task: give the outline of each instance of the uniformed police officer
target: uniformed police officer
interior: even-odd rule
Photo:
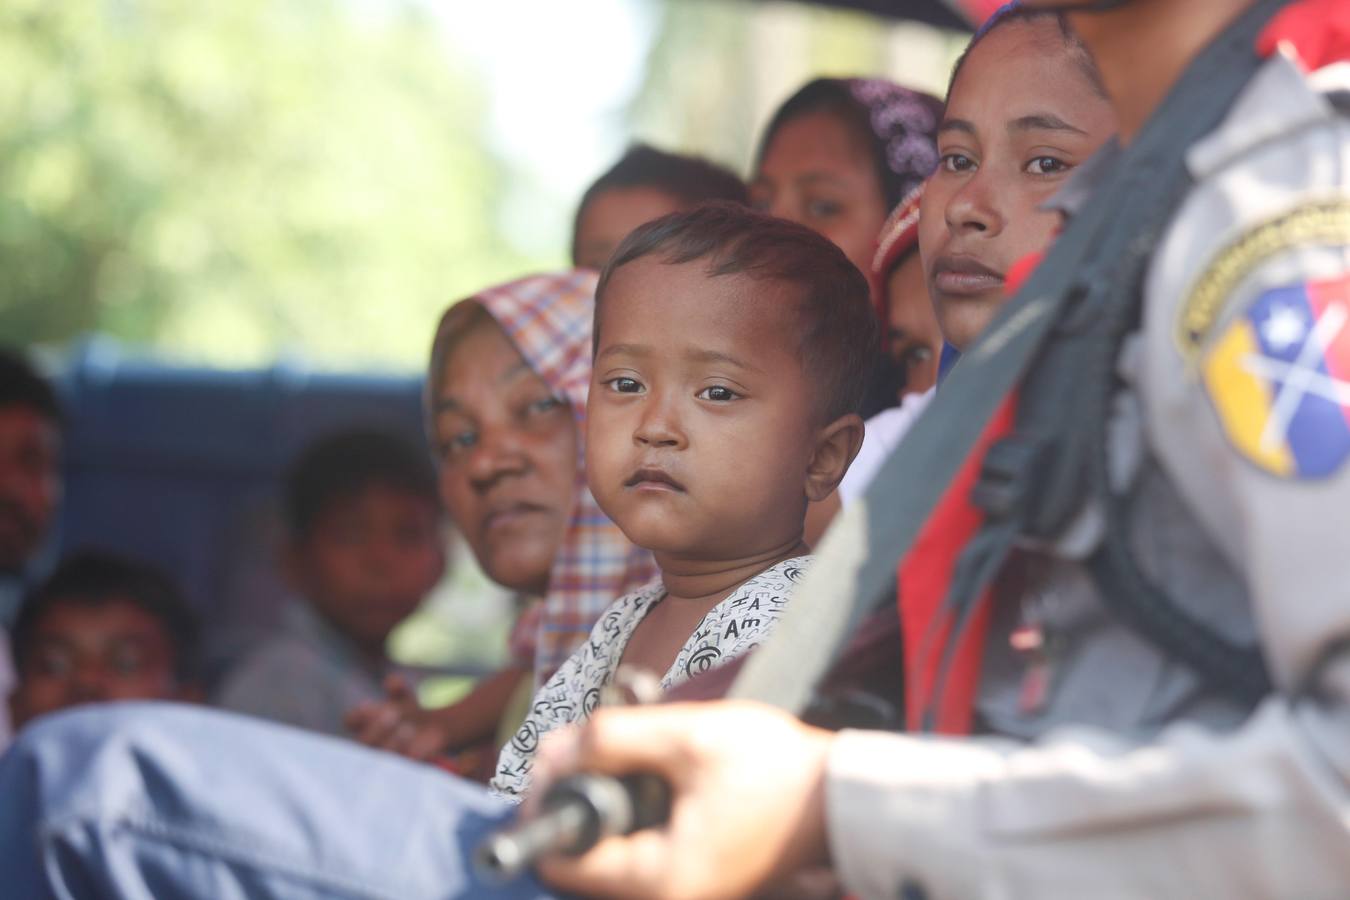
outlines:
[[[1350,14],[1343,0],[1306,0],[1286,7],[1260,35],[1263,60],[1209,133],[1180,148],[1191,184],[1156,236],[1140,284],[1132,333],[1118,348],[1108,454],[1112,482],[1126,499],[1122,535],[1078,518],[1036,547],[1041,573],[1017,601],[992,611],[974,708],[983,737],[947,737],[816,731],[769,707],[744,703],[603,711],[586,727],[545,747],[540,772],[655,770],[671,781],[676,798],[669,826],[604,842],[580,860],[550,859],[542,871],[556,885],[593,896],[742,897],[805,865],[830,861],[849,890],[864,897],[1244,896],[1339,897],[1350,895],[1350,476],[1350,121],[1344,109],[1350,86]],[[1028,0],[1027,5],[1062,8],[1097,60],[1120,123],[1120,138],[1057,199],[1071,215],[1105,181],[1201,51],[1254,11],[1254,0]],[[1231,652],[1218,659],[1127,623],[1083,561],[1109,541],[1125,540],[1146,582],[1161,586],[1181,618]],[[1044,701],[1030,708],[1018,700],[1030,663],[1013,646],[1029,614],[1056,645]],[[1270,685],[1265,691],[1236,690],[1237,682]],[[1228,664],[1232,684],[1212,676]]]

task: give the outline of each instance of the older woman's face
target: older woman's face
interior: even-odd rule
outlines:
[[[567,399],[556,396],[543,379],[535,373],[496,324],[484,319],[458,340],[449,353],[436,386],[434,413],[435,448],[440,464],[440,492],[451,517],[466,538],[480,565],[493,580],[513,590],[538,594],[546,591],[551,566],[566,530],[578,483],[578,454],[575,419]]]

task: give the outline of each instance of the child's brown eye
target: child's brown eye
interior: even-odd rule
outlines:
[[[1053,175],[1065,171],[1070,167],[1065,162],[1052,156],[1040,156],[1029,161],[1026,168],[1029,173],[1039,175]]]
[[[619,377],[609,381],[608,384],[613,391],[620,393],[640,393],[642,390],[642,384],[633,378],[625,377]]]
[[[697,395],[699,398],[716,402],[727,402],[737,399],[738,395],[730,389],[723,386],[711,386],[704,389]]]
[[[963,154],[953,152],[941,155],[940,164],[945,171],[955,173],[962,173],[976,169],[976,163],[969,157]]]

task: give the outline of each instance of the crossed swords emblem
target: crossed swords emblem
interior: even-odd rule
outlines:
[[[1326,309],[1306,336],[1293,362],[1286,362],[1263,355],[1254,354],[1243,358],[1241,365],[1245,370],[1267,380],[1276,387],[1276,398],[1260,439],[1260,446],[1263,452],[1273,451],[1283,442],[1292,419],[1305,397],[1310,395],[1324,398],[1342,406],[1350,406],[1350,382],[1340,380],[1318,371],[1318,365],[1325,358],[1327,350],[1345,328],[1350,316],[1343,302],[1337,301]]]

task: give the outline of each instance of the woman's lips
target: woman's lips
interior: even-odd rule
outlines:
[[[486,516],[483,522],[484,531],[490,531],[501,528],[509,528],[531,517],[546,513],[546,509],[533,504],[521,503],[494,509]]]
[[[939,259],[934,267],[933,284],[935,291],[942,294],[952,296],[981,295],[993,290],[1002,290],[1004,283],[1004,275],[970,258],[953,258],[945,257]]]

